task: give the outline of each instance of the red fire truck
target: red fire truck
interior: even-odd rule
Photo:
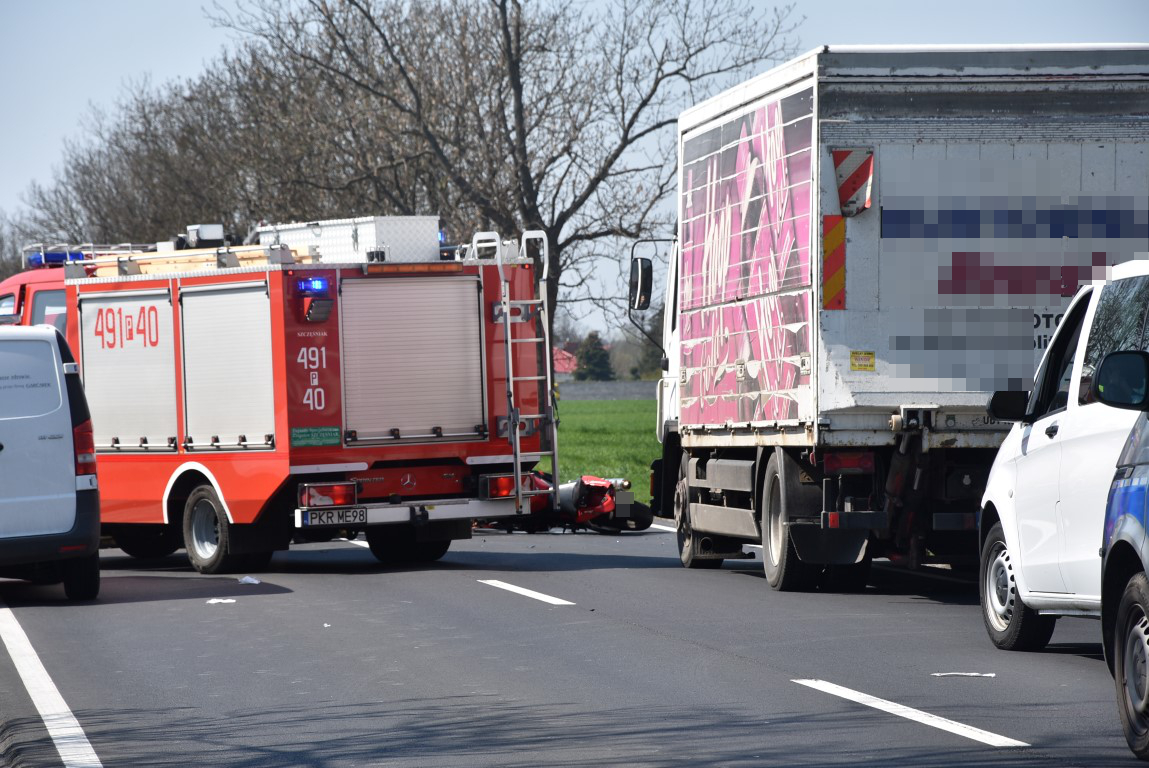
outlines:
[[[189,230],[190,249],[68,247],[32,254],[30,261],[66,265],[68,339],[79,360],[95,429],[104,529],[126,553],[140,557],[163,556],[185,546],[191,565],[204,574],[259,568],[297,537],[321,539],[337,531],[364,531],[373,554],[384,563],[435,561],[455,539],[470,538],[473,519],[513,518],[530,512],[530,495],[555,493],[534,488],[525,475],[546,455],[557,465],[547,308],[531,255],[546,263],[547,240],[541,232],[523,232],[521,242],[482,232],[460,248],[439,248],[438,239],[412,246],[401,239],[377,249],[361,243],[367,220],[309,223],[261,233],[263,245],[228,246],[213,226]],[[329,232],[314,246],[288,236],[305,230]]]

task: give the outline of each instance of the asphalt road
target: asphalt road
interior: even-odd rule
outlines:
[[[1,621],[0,676],[0,754],[9,766],[704,766],[1102,766],[1135,764],[1124,743],[1095,620],[1061,620],[1047,652],[1030,654],[997,652],[984,634],[973,583],[876,569],[869,589],[861,595],[775,593],[765,584],[759,559],[727,563],[720,571],[688,571],[679,567],[672,533],[654,530],[627,536],[479,533],[432,566],[385,571],[359,541],[303,546],[277,555],[257,583],[197,575],[179,554],[147,565],[105,549],[100,601],[69,605],[58,588],[0,580]],[[13,624],[26,634],[31,651],[13,650]]]

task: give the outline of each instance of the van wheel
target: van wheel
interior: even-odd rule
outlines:
[[[98,595],[100,587],[100,574],[99,555],[98,551],[89,556],[65,560],[60,563],[65,594],[68,599],[77,601],[94,600]]]
[[[789,535],[788,520],[782,504],[782,485],[778,456],[776,452],[768,460],[764,474],[760,496],[762,507],[761,539],[765,577],[770,586],[777,591],[796,591],[809,589],[821,571],[820,567],[800,561]]]
[[[1117,611],[1113,655],[1115,667],[1115,680],[1119,711],[1124,733],[1130,748],[1137,757],[1143,760],[1149,759],[1149,581],[1144,572],[1139,572],[1129,580],[1122,595]]]
[[[688,474],[689,468],[689,455],[684,452],[680,461],[678,479],[675,488],[673,503],[677,542],[682,566],[691,569],[716,569],[722,566],[723,558],[700,558],[700,545],[701,537],[692,529],[689,509],[690,491]]]
[[[190,563],[199,572],[205,574],[227,573],[243,565],[242,556],[230,554],[230,526],[214,488],[208,485],[201,485],[191,492],[187,501],[183,518],[184,541]]]
[[[991,640],[998,649],[1025,651],[1041,650],[1047,645],[1053,633],[1056,621],[1055,617],[1040,615],[1022,602],[1017,592],[1015,565],[1008,550],[1001,524],[997,522],[991,529],[982,549],[979,572],[979,591],[984,623]]]
[[[113,530],[112,535],[117,547],[133,558],[142,559],[153,559],[165,557],[175,552],[182,544],[178,533],[171,527],[164,525],[148,525],[137,524],[117,526]]]

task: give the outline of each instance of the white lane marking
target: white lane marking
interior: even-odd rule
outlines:
[[[364,541],[357,540],[339,539],[351,544],[365,548],[369,548],[368,542]]]
[[[996,673],[961,672],[960,672],[938,672],[934,673],[931,673],[931,676],[938,677],[963,677],[986,678],[992,678],[996,677]]]
[[[497,580],[477,580],[481,583],[492,586],[554,605],[575,605],[575,603],[517,586]]]
[[[673,533],[677,532],[676,527],[657,524],[652,524],[650,528]],[[761,549],[763,545],[757,544],[744,544],[744,545],[752,548]]]
[[[995,747],[1029,747],[1029,744],[983,730],[889,701],[875,697],[824,681],[815,679],[796,679],[792,682],[818,690],[936,728]]]
[[[10,608],[0,605],[0,636],[29,695],[40,715],[66,768],[102,768],[102,764],[90,744],[81,727],[56,687]]]

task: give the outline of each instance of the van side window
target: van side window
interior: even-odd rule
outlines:
[[[1149,342],[1146,338],[1146,314],[1149,309],[1149,276],[1139,276],[1112,282],[1104,286],[1100,295],[1086,346],[1079,403],[1084,404],[1090,401],[1089,390],[1092,374],[1106,354],[1120,350],[1149,350]]]
[[[37,291],[33,297],[31,324],[46,324],[53,325],[62,333],[66,333],[66,291],[62,290],[45,290]]]
[[[1027,410],[1036,419],[1066,408],[1070,394],[1072,368],[1089,299],[1083,297],[1063,319],[1048,353],[1043,362],[1035,381],[1035,387]]]
[[[0,297],[0,314],[15,314],[15,294],[6,294]]]

